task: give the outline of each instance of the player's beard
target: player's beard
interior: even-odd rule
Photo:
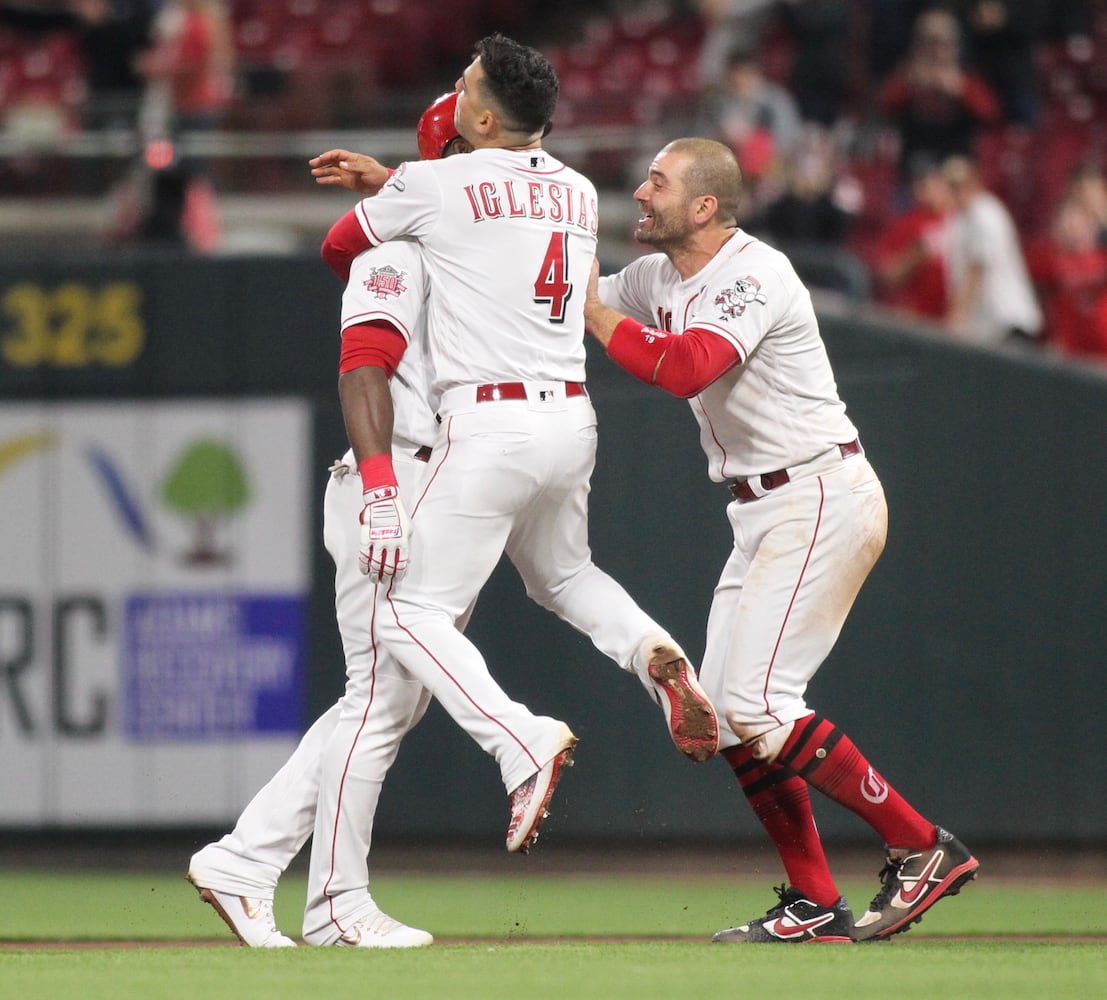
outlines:
[[[644,226],[641,222],[635,227],[634,236],[636,241],[661,251],[667,251],[682,245],[689,236],[691,229],[686,217],[683,205],[673,209],[671,213],[667,211],[659,214],[655,211],[647,212],[648,224]]]

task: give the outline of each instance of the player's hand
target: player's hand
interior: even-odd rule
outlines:
[[[363,492],[364,505],[361,517],[359,564],[362,573],[381,579],[400,576],[407,569],[412,526],[395,485],[385,485]]]
[[[586,332],[599,339],[597,318],[605,309],[599,297],[598,289],[599,271],[599,261],[594,258],[592,265],[585,295],[584,308],[584,315]]]
[[[600,266],[598,259],[594,257],[586,290],[586,301],[599,302],[598,284]]]
[[[332,149],[309,160],[312,174],[318,184],[328,186],[339,186],[355,192],[371,196],[379,192],[390,176],[389,169],[371,156],[340,149]]]

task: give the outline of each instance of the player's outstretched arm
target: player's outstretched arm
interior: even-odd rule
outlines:
[[[693,327],[676,334],[642,324],[602,303],[598,289],[598,263],[594,262],[587,288],[584,309],[586,331],[603,344],[612,360],[646,384],[654,385],[683,398],[694,396],[742,360],[736,348],[724,338],[709,331]]]
[[[309,160],[312,175],[318,185],[342,187],[355,192],[371,196],[379,192],[389,178],[391,171],[373,157],[341,149],[331,149]]]

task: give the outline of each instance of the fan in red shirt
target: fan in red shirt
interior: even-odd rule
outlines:
[[[157,23],[155,44],[142,57],[139,63],[141,71],[152,80],[166,81],[170,87],[172,109],[180,129],[202,127],[220,116],[233,96],[233,66],[234,58],[229,11],[223,0],[176,0],[161,10]]]
[[[949,187],[938,162],[921,157],[911,165],[911,205],[893,220],[871,250],[870,263],[875,280],[875,296],[881,304],[913,316],[940,321],[948,310],[946,270],[948,217],[952,207]]]
[[[997,96],[985,79],[962,65],[960,26],[952,13],[932,8],[921,14],[915,22],[910,50],[901,64],[885,79],[877,94],[877,104],[882,114],[898,130],[901,143],[901,177],[906,182],[908,168],[917,154],[923,153],[941,161],[953,155],[970,155],[981,128],[1002,123],[1003,112]]]
[[[1047,343],[1066,355],[1107,360],[1107,250],[1097,244],[1097,222],[1084,206],[1068,198],[1058,209],[1049,232],[1028,254],[1030,270],[1042,301],[1046,317]]]

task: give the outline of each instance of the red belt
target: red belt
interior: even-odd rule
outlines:
[[[788,471],[784,469],[762,475],[758,477],[750,477],[758,479],[763,490],[767,492],[786,484],[791,480]],[[740,503],[752,502],[764,494],[757,494],[749,484],[749,479],[735,482],[729,485],[729,489],[734,498]],[[859,438],[851,442],[837,445],[843,460],[862,452]]]
[[[527,399],[527,386],[522,383],[495,383],[476,386],[476,402],[501,401],[518,401]],[[587,396],[585,383],[569,382],[555,384],[564,384],[565,398]]]
[[[432,454],[432,448],[429,446],[422,446],[412,455],[416,460],[424,463],[428,462]]]

